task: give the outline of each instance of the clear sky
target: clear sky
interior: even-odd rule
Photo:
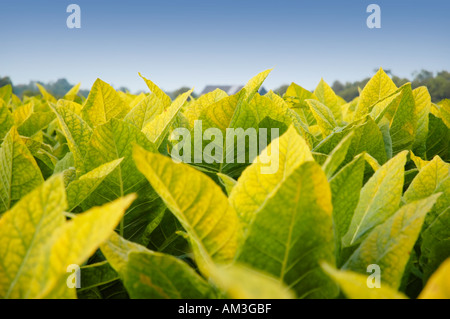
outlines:
[[[269,68],[274,68],[263,86],[271,89],[294,82],[312,90],[322,77],[331,84],[334,80],[353,81],[372,75],[375,68],[391,69],[395,75],[410,77],[412,72],[424,69],[433,71],[450,70],[450,1],[383,0],[317,0],[311,1],[289,0],[230,0],[226,1],[174,0],[153,1],[133,0],[120,1],[110,0],[0,0],[0,76],[10,76],[14,84],[27,83],[31,80],[52,81],[65,77],[72,83],[82,82],[82,88],[89,88],[98,77],[116,87],[125,86],[132,91],[145,89],[145,83],[138,77],[138,71],[166,90],[173,90],[183,86],[195,87],[197,93],[207,84],[243,84],[255,74]],[[81,29],[70,29],[66,27],[67,7],[71,2],[81,6]],[[366,8],[371,2],[381,6],[381,29],[368,29]]]

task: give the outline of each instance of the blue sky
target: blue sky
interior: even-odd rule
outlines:
[[[172,90],[184,86],[194,87],[197,93],[207,84],[242,84],[258,72],[274,67],[264,86],[271,89],[293,81],[312,90],[322,77],[331,84],[337,79],[344,82],[358,80],[373,74],[373,70],[380,67],[392,70],[394,74],[409,77],[412,72],[427,69],[433,71],[450,70],[450,1],[380,0],[307,1],[291,0],[266,1],[242,0],[215,1],[181,0],[148,1],[138,0],[117,1],[91,0],[20,0],[8,1],[0,0],[0,76],[9,75],[14,83],[27,83],[31,80],[52,81],[65,77],[72,83],[82,82],[82,88],[89,88],[97,77],[117,87],[125,86],[134,91],[145,89],[145,84],[138,76],[138,71],[166,90]],[[81,6],[81,29],[68,29],[66,8],[71,2]],[[371,2],[381,6],[381,29],[368,29],[366,8]]]

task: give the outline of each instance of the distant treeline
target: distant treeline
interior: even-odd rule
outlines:
[[[61,98],[76,84],[69,83],[65,78],[59,79],[55,82],[44,83],[40,81],[32,81],[27,84],[13,84],[11,80],[8,76],[4,77],[0,77],[0,87],[10,84],[13,89],[13,93],[22,98],[25,96],[32,96],[39,95],[40,93],[36,85],[38,83],[45,87],[45,89],[57,98]],[[172,99],[183,93],[190,90],[186,87],[182,87],[178,89],[171,92],[166,92]],[[80,90],[79,94],[85,97],[87,97],[89,93],[89,90]],[[121,87],[116,90],[125,92],[129,92],[128,88],[124,87]],[[197,95],[193,94],[194,98]],[[137,94],[141,92],[135,92]]]
[[[435,74],[431,71],[423,70],[412,75],[412,79],[402,78],[392,74],[390,70],[385,70],[386,73],[390,75],[397,86],[400,86],[410,81],[413,88],[421,86],[427,86],[433,101],[436,102],[446,98],[450,98],[450,72],[446,71],[442,71]],[[32,81],[28,84],[13,84],[9,77],[0,77],[0,87],[8,84],[12,85],[14,94],[22,98],[24,96],[32,96],[40,94],[37,88],[36,83],[43,85],[49,92],[57,98],[61,98],[75,85],[70,83],[65,79],[59,79],[55,82],[44,83],[39,81]],[[332,85],[333,91],[347,101],[350,101],[359,95],[358,88],[364,88],[370,78],[367,78],[360,81],[350,82],[343,83],[339,81],[335,81]],[[189,88],[183,87],[168,93],[173,98],[188,90]],[[283,85],[273,91],[283,96],[288,86],[289,85]],[[80,90],[80,94],[87,97],[89,90]],[[117,89],[126,92],[130,91],[125,87],[121,87]]]
[[[27,84],[13,84],[9,77],[0,78],[0,87],[5,86],[3,85],[11,84],[13,89],[13,93],[21,98],[24,96],[34,96],[40,94],[40,93],[36,85],[37,82],[42,85],[53,95],[58,98],[61,98],[75,85],[70,83],[65,79],[59,79],[55,82],[44,83],[39,81],[32,81]],[[80,95],[87,96],[90,90],[80,90]]]
[[[446,98],[450,98],[450,72],[444,71],[439,72],[435,75],[431,71],[423,70],[412,75],[413,79],[401,78],[391,73],[389,69],[384,71],[389,74],[396,85],[400,86],[410,81],[413,89],[420,86],[425,86],[427,87],[434,103]],[[340,81],[336,81],[332,84],[332,88],[336,93],[347,101],[350,101],[359,95],[358,88],[363,88],[371,78],[367,78],[360,81],[341,83]],[[289,85],[283,85],[274,91],[282,96]]]

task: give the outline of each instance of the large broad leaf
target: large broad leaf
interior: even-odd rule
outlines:
[[[176,163],[171,159],[162,155],[150,153],[136,146],[133,155],[136,165],[145,176],[170,210],[178,219],[194,244],[199,245],[217,262],[230,262],[235,255],[240,235],[240,231],[237,214],[218,185],[213,182],[209,177],[184,163]]]
[[[68,211],[71,211],[83,202],[114,169],[119,165],[123,158],[119,158],[121,159],[114,160],[108,163],[103,164],[89,172],[83,175],[78,179],[73,181],[68,185],[67,190]]]
[[[142,131],[152,143],[159,147],[164,139],[167,135],[171,126],[174,122],[176,118],[182,107],[189,97],[193,91],[193,88],[189,91],[184,93],[177,97],[173,103],[159,115],[155,116],[153,120],[148,123],[143,127]]]
[[[428,135],[429,118],[429,114],[431,109],[431,97],[426,87],[422,86],[417,88],[412,91],[415,103],[414,113],[414,117],[416,122],[415,129],[415,138],[414,142],[413,147],[414,152],[420,156],[424,156],[426,152],[426,142]]]
[[[12,114],[14,119],[15,126],[19,126],[32,114],[33,110],[33,102],[30,102],[19,106],[15,108]]]
[[[440,118],[436,117],[432,114],[429,114],[429,131],[426,143],[427,150],[426,151],[426,158],[429,159],[433,158],[435,155],[439,155],[444,161],[450,161],[450,129],[446,125]]]
[[[330,154],[327,158],[322,167],[328,179],[329,179],[333,176],[335,172],[345,159],[353,137],[353,132],[351,132],[346,136],[345,136]]]
[[[188,105],[184,113],[189,122],[190,126],[193,127],[195,120],[199,119],[200,116],[204,109],[224,98],[228,96],[225,92],[219,89],[213,91],[200,96],[199,98]]]
[[[443,196],[439,198],[433,210],[433,214],[426,220],[430,221],[450,206],[450,189],[445,186],[449,185],[450,173],[450,164],[446,163],[437,155],[433,160],[427,163],[419,172],[415,177],[404,194],[404,201],[408,203],[416,200],[425,198],[434,193],[443,192]]]
[[[169,96],[154,83],[150,80],[144,77],[139,73],[139,75],[145,82],[152,93],[153,94],[155,95],[162,101],[163,105],[165,108],[171,105],[172,102]]]
[[[38,88],[43,97],[46,101],[56,103],[56,101],[55,97],[52,96],[43,86],[38,83],[36,83],[36,85]]]
[[[450,257],[450,164],[443,162],[437,155],[434,159],[421,168],[419,172],[413,180],[404,195],[404,201],[409,202],[415,200],[424,198],[432,194],[442,193],[433,208],[427,216],[422,234],[421,253],[419,261],[424,274],[424,281],[428,278],[446,258]]]
[[[447,259],[432,276],[427,283],[425,287],[419,296],[420,299],[450,299],[450,259]]]
[[[311,91],[307,90],[300,86],[294,83],[290,83],[292,84],[288,87],[284,96],[285,99],[290,106],[299,116],[303,123],[305,123],[308,127],[312,125],[316,124],[315,118],[311,112],[309,107],[306,102],[307,99],[318,99]]]
[[[145,184],[145,177],[140,174],[135,165],[132,158],[132,154],[133,144],[137,144],[148,150],[155,150],[154,146],[150,143],[142,132],[132,125],[120,120],[113,119],[106,124],[96,127],[92,135],[85,158],[86,168],[87,172],[103,164],[122,158],[124,158],[116,170],[106,178],[102,186],[101,194],[108,199],[113,199],[138,190]]]
[[[360,197],[360,191],[363,185],[363,180],[365,164],[364,156],[358,156],[351,162],[346,165],[329,180],[332,195],[333,215],[333,224],[336,247],[336,258],[337,264],[339,267],[342,263],[340,251],[342,242],[342,237],[347,233]]]
[[[369,288],[368,283],[368,274],[364,275],[350,271],[338,270],[331,266],[324,263],[322,266],[326,272],[338,284],[348,299],[407,299],[406,296],[386,285],[381,284],[381,287],[375,287]]]
[[[315,147],[313,151],[325,154],[330,154],[332,151],[346,135],[353,131],[354,133],[351,143],[348,149],[346,157],[343,164],[350,162],[355,156],[363,152],[366,152],[376,159],[378,163],[383,164],[386,162],[387,158],[383,136],[378,126],[370,116],[367,116],[366,118],[350,124],[341,130],[332,133]]]
[[[132,153],[133,145],[136,144],[150,151],[155,151],[155,147],[148,140],[143,133],[133,125],[117,119],[111,119],[108,123],[98,126],[94,129],[85,158],[86,167],[85,165],[86,173],[94,169],[103,164],[122,158],[124,158],[114,171],[110,173],[89,197],[83,202],[82,207],[85,209],[95,205],[99,205],[131,193],[135,192],[139,194],[138,200],[134,202],[132,206],[127,212],[123,221],[120,226],[120,231],[123,236],[128,239],[133,239],[138,241],[138,237],[142,235],[147,225],[153,217],[161,203],[145,178],[137,169],[132,158]]]
[[[75,106],[70,106],[76,104],[72,102],[69,103],[59,100],[57,106],[51,106],[56,115],[62,131],[67,141],[68,146],[73,156],[76,168],[78,173],[81,173],[85,171],[84,157],[86,154],[90,139],[92,135],[92,128],[76,113]]]
[[[253,164],[246,168],[231,192],[229,200],[232,205],[236,210],[241,220],[246,224],[251,223],[254,218],[264,207],[268,198],[275,194],[290,175],[297,168],[305,161],[313,161],[313,157],[304,139],[298,135],[293,127],[290,127],[287,132],[278,139],[274,140],[255,160]]]
[[[334,129],[334,128],[338,126],[333,114],[331,110],[327,106],[316,100],[305,100],[309,106],[311,111],[314,116],[319,127],[324,137],[329,135]]]
[[[239,249],[238,261],[270,274],[287,284],[296,293],[299,298],[328,298],[335,297],[337,293],[336,286],[323,272],[319,264],[322,259],[334,265],[334,246],[332,230],[332,217],[331,192],[325,175],[318,164],[314,162],[305,162],[288,177],[281,186],[268,197],[263,208],[256,213],[249,227],[243,246]]]
[[[97,79],[94,83],[90,91],[89,95],[82,108],[82,115],[84,120],[92,127],[106,123],[113,118],[122,118],[127,114],[129,110],[127,105],[113,87],[99,79]]]
[[[371,111],[372,108],[375,103],[394,92],[397,88],[394,83],[384,71],[381,67],[378,72],[372,77],[361,92],[356,110],[354,116],[355,120],[362,118]]]
[[[218,177],[219,177],[220,181],[225,188],[227,194],[230,195],[232,190],[236,184],[237,182],[237,181],[225,174],[219,173],[217,173]]]
[[[124,120],[127,122],[132,124],[141,130],[151,121],[158,115],[164,111],[164,105],[160,99],[156,95],[152,94],[147,96],[143,99],[125,116]]]
[[[375,264],[379,266],[382,274],[381,281],[395,289],[399,287],[406,266],[410,257],[411,252],[418,237],[427,213],[432,207],[440,194],[436,194],[424,199],[410,203],[402,207],[383,223],[377,226],[365,239],[345,264],[343,268],[366,274],[367,265]]]
[[[67,269],[69,265],[80,265],[86,261],[99,247],[104,242],[109,238],[123,216],[125,211],[137,196],[131,194],[99,207],[95,207],[83,213],[78,215],[66,223],[56,231],[47,250],[39,254],[41,257],[35,269],[36,276],[34,276],[29,288],[27,297],[50,298],[58,298],[75,295],[74,289],[68,287],[66,283],[68,275]]]
[[[39,132],[50,124],[55,118],[54,112],[48,111],[43,111],[41,112],[35,112],[31,113],[29,117],[17,128],[18,131],[21,135],[30,137]]]
[[[436,104],[435,103],[432,107],[437,108],[437,112],[433,112],[436,116],[440,117],[447,127],[450,128],[450,99],[445,99]]]
[[[407,149],[411,149],[415,138],[416,119],[415,118],[415,102],[411,86],[409,83],[402,86],[402,97],[390,123],[390,127],[389,130],[392,142],[392,147],[393,155],[395,155],[401,151]]]
[[[212,104],[208,107],[203,110],[199,118],[202,122],[203,129],[210,128],[217,128],[224,132],[225,132],[227,128],[233,127],[233,119],[238,116],[245,97],[245,91],[241,91],[241,92],[231,96],[225,97]]]
[[[65,94],[64,99],[69,101],[73,101],[76,98],[80,88],[81,84],[82,83],[79,83],[75,85]]]
[[[272,70],[273,69],[269,69],[258,74],[248,81],[242,90],[243,91],[245,92],[245,97],[247,101],[250,101],[260,88],[262,84],[266,78]]]
[[[10,111],[6,105],[6,103],[1,100],[0,101],[0,141],[2,140],[14,124],[14,119]]]
[[[302,119],[300,115],[290,108],[288,103],[283,99],[276,94],[270,91],[264,96],[272,100],[272,101],[281,114],[279,121],[284,122],[287,126],[291,123],[300,135],[306,140],[307,143],[311,148],[314,143],[314,138],[308,128],[307,122]],[[269,116],[273,117],[271,114]]]
[[[213,297],[213,292],[212,287],[192,269],[189,265],[177,258],[166,254],[151,251],[140,245],[127,241],[118,235],[114,233],[107,242],[101,246],[101,250],[112,266],[119,274],[131,298],[142,299],[140,298],[163,299],[192,299]]]
[[[331,110],[334,120],[335,118],[338,122],[342,121],[341,105],[341,101],[330,86],[322,79],[321,80],[314,91],[314,94],[321,103]]]
[[[404,168],[407,153],[406,151],[399,154],[377,170],[367,183],[363,187],[360,194],[360,198],[347,233],[342,239],[343,246],[348,247],[357,244],[372,229],[376,226],[382,223],[396,211],[400,203],[402,193],[404,176]]]
[[[212,275],[214,283],[222,290],[227,298],[238,299],[291,299],[295,298],[295,295],[286,285],[275,278],[257,270],[236,263],[231,265],[223,267],[219,266],[215,268]]]
[[[392,118],[392,114],[397,108],[402,98],[403,89],[398,89],[393,93],[386,97],[381,100],[374,105],[373,106],[370,112],[370,115],[378,125],[385,117],[390,119]]]
[[[3,100],[7,106],[11,98],[13,89],[11,84],[8,84],[1,87],[0,88],[0,100]],[[1,101],[0,103],[1,105]]]
[[[40,170],[34,158],[19,135],[15,127],[12,127],[3,142],[0,151],[0,214],[8,210],[23,196],[32,190],[44,181]]]
[[[425,282],[429,277],[445,259],[450,257],[450,208],[447,206],[446,210],[439,214],[433,221],[421,235],[422,239],[421,248],[422,253],[419,260],[423,273],[423,278]],[[446,196],[448,202],[448,194],[450,190],[450,179],[447,179],[446,192],[439,199]]]
[[[40,254],[55,231],[64,224],[65,219],[63,213],[66,207],[66,198],[62,176],[57,176],[50,179],[27,195],[10,210],[5,213],[0,220],[0,298],[18,298],[25,297],[28,293],[29,285],[33,276],[37,275],[36,266],[43,261]]]

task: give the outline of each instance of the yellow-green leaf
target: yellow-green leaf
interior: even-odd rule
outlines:
[[[188,120],[191,127],[195,126],[194,125],[194,121],[198,119],[204,109],[224,98],[227,97],[227,93],[219,89],[213,91],[205,94],[201,96],[195,101],[188,105],[184,114]]]
[[[49,93],[48,92],[43,86],[38,83],[36,83],[36,85],[41,93],[43,97],[46,101],[56,103],[56,99]]]
[[[66,198],[62,176],[54,176],[28,194],[10,210],[6,212],[0,220],[0,298],[25,298],[29,296],[30,283],[34,277],[40,275],[36,268],[45,261],[48,256],[42,255],[45,246],[56,230],[64,224],[64,217],[63,212],[66,207]]]
[[[147,124],[143,127],[142,131],[152,143],[159,147],[167,134],[172,124],[175,120],[177,115],[180,111],[183,105],[187,100],[190,95],[193,91],[193,88],[189,91],[184,93],[177,97],[173,103],[160,114],[156,116]]]
[[[376,226],[382,223],[396,211],[400,203],[402,193],[404,178],[404,168],[407,152],[405,151],[400,153],[377,170],[367,183],[363,187],[360,194],[360,198],[347,233],[342,239],[344,247],[352,246],[359,242],[372,229]]]
[[[269,69],[258,74],[248,81],[242,90],[245,91],[245,96],[247,101],[250,101],[260,88],[262,84],[272,70],[273,69]]]
[[[222,184],[223,184],[228,195],[230,195],[231,192],[234,186],[236,185],[237,181],[225,174],[219,173],[217,173],[218,176]]]
[[[135,199],[137,195],[131,194],[98,207],[94,207],[68,221],[55,232],[49,251],[45,252],[49,255],[44,256],[45,260],[36,265],[36,270],[39,275],[35,276],[29,291],[30,296],[36,296],[40,298],[54,297],[55,290],[60,294],[68,295],[67,290],[73,290],[65,285],[68,274],[67,267],[73,264],[80,265],[88,259],[99,247],[104,242],[109,238],[122,218],[125,211]]]
[[[397,88],[394,83],[381,67],[378,72],[372,77],[361,92],[360,95],[354,117],[354,121],[355,120],[362,118],[367,114],[371,112],[372,106],[380,100],[394,92]]]
[[[334,128],[338,126],[336,121],[331,110],[326,106],[320,102],[315,100],[305,100],[309,106],[311,111],[314,116],[324,137],[328,135],[332,132]]]
[[[0,141],[2,140],[14,124],[14,119],[12,114],[11,113],[3,100],[0,100]]]
[[[229,198],[230,202],[237,212],[241,220],[247,225],[252,221],[259,211],[263,209],[268,198],[275,194],[292,172],[305,161],[314,161],[311,153],[304,139],[297,133],[292,126],[280,138],[273,141],[254,161],[250,166],[246,168],[238,180],[231,193]]]
[[[439,156],[435,156],[432,161],[429,161],[425,166],[421,168],[419,172],[415,177],[404,194],[404,200],[408,203],[420,199],[425,198],[436,192],[442,182],[450,176],[450,164],[444,162]],[[439,205],[443,208],[449,205]],[[447,204],[450,204],[449,200],[447,200]],[[450,196],[450,194],[447,196],[442,196],[445,197]]]
[[[213,297],[213,292],[212,287],[191,268],[188,264],[173,256],[149,250],[142,246],[125,240],[117,234],[113,233],[109,240],[101,246],[101,250],[111,265],[119,274],[131,298],[136,299],[148,298],[153,299],[192,299]]]
[[[346,157],[349,148],[354,134],[355,133],[351,132],[346,136],[345,136],[333,150],[327,158],[325,162],[322,167],[328,179],[330,179],[338,168],[342,163]]]
[[[371,279],[367,277],[371,274],[364,275],[350,271],[338,270],[331,266],[323,262],[322,266],[326,273],[337,282],[348,299],[408,299],[405,295],[382,283],[380,287],[369,287],[368,282]]]
[[[43,177],[39,168],[34,158],[19,135],[14,125],[6,136],[1,146],[0,153],[0,214],[8,210],[20,199],[25,195],[43,182]]]
[[[332,195],[333,214],[333,224],[336,247],[337,265],[340,266],[342,262],[341,257],[341,253],[342,237],[347,233],[360,197],[360,191],[363,185],[364,167],[365,169],[364,156],[359,155],[351,162],[346,165],[333,176],[329,181]]]
[[[8,105],[13,94],[12,91],[13,91],[12,86],[11,84],[8,84],[1,87],[0,88],[0,100],[3,100],[5,103],[5,105]],[[1,106],[1,101],[0,104]]]
[[[294,299],[295,295],[287,286],[275,278],[264,273],[240,264],[234,264],[227,266],[219,266],[213,271],[212,278],[214,282],[225,294],[228,298],[237,299]]]
[[[419,299],[450,299],[450,258],[444,262],[432,276],[428,281],[425,287],[419,296]]]
[[[444,99],[436,105],[435,105],[438,109],[438,116],[440,117],[447,127],[448,128],[450,128],[450,99]]]
[[[121,120],[113,119],[107,123],[99,126],[95,128],[89,143],[85,158],[85,174],[101,165],[118,159],[123,158],[118,167],[106,177],[101,186],[96,189],[94,201],[95,205],[101,204],[106,201],[121,197],[126,194],[139,191],[147,183],[144,176],[140,174],[135,165],[132,158],[132,154],[133,144],[137,144],[148,150],[154,151],[155,147],[148,140],[142,132],[134,126]]]
[[[325,275],[320,267],[319,262],[323,260],[335,264],[332,224],[332,209],[330,188],[325,175],[320,166],[314,162],[305,162],[287,177],[283,184],[268,197],[263,208],[256,213],[249,227],[242,246],[239,250],[237,260],[256,269],[266,272],[283,282],[296,293],[298,298],[334,298],[337,294],[336,285]]]
[[[394,156],[401,151],[407,149],[411,149],[415,138],[415,103],[410,82],[402,87],[402,98],[390,123],[389,131],[392,141],[392,150]]]
[[[123,159],[124,158],[119,158],[121,159],[114,160],[108,163],[103,164],[87,173],[83,175],[78,179],[73,181],[68,185],[67,190],[68,211],[72,211],[76,207],[82,203],[98,186],[112,171],[114,171]]]
[[[429,115],[431,108],[431,97],[426,87],[422,86],[417,88],[412,91],[415,103],[414,111],[415,127],[415,138],[413,146],[413,150],[420,156],[425,155],[426,149],[426,142],[428,134]]]
[[[342,268],[355,271],[361,273],[366,273],[367,266],[373,264],[377,264],[380,268],[382,276],[380,280],[395,289],[399,288],[404,271],[410,257],[411,252],[422,228],[425,216],[435,203],[440,194],[436,194],[426,198],[403,206],[384,222],[375,227],[363,241]]]
[[[240,234],[240,229],[237,215],[233,207],[228,204],[227,198],[220,188],[207,176],[186,164],[182,163],[176,163],[170,158],[157,154],[152,154],[137,146],[132,153],[137,167],[145,176],[173,214],[177,217],[191,239],[202,246],[215,262],[229,262],[234,258]]]
[[[338,122],[342,121],[342,117],[341,108],[342,103],[331,87],[330,87],[322,78],[314,91],[314,94],[321,103],[326,106],[330,109],[334,117]]]
[[[124,121],[132,124],[141,130],[151,121],[160,114],[164,111],[164,106],[161,100],[155,95],[151,93],[151,95],[146,96],[125,116]]]
[[[162,102],[164,107],[167,107],[171,105],[172,101],[169,96],[154,83],[150,80],[144,77],[139,73],[139,75],[145,82],[152,93],[153,94],[157,96]]]
[[[65,94],[64,99],[66,100],[73,101],[77,95],[79,91],[81,83],[79,83],[75,85]]]
[[[92,128],[78,115],[69,108],[66,103],[60,101],[59,101],[57,106],[51,105],[52,108],[56,115],[62,131],[67,141],[68,146],[73,155],[77,172],[80,173],[85,170],[85,162],[84,158],[92,135]]]
[[[24,104],[16,108],[15,109],[12,114],[14,119],[14,122],[16,126],[20,126],[31,114],[33,111],[33,102],[29,102],[29,103]]]
[[[92,127],[107,123],[111,118],[122,118],[127,114],[129,110],[127,105],[113,87],[98,78],[94,83],[90,91],[89,95],[82,108],[82,118]]]

